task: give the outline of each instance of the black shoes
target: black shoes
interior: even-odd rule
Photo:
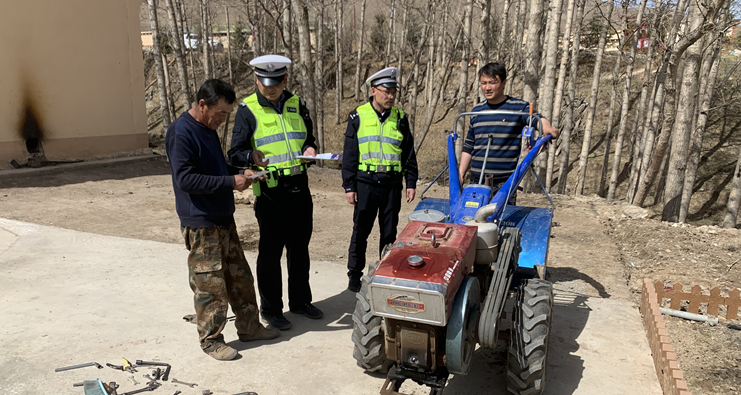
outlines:
[[[363,274],[362,271],[358,272],[354,271],[350,271],[347,273],[349,280],[348,287],[347,289],[352,292],[356,293],[360,291],[361,287],[361,278]]]
[[[284,331],[290,329],[292,326],[291,322],[287,320],[283,314],[271,315],[261,314],[263,319],[270,325],[279,330]]]
[[[296,308],[291,308],[290,311],[297,314],[302,314],[311,319],[319,319],[323,318],[323,312],[319,309],[314,306],[310,303],[308,303],[302,307]]]
[[[360,291],[361,287],[361,279],[357,277],[350,277],[347,289],[352,292],[356,293]]]

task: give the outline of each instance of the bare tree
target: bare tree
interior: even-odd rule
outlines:
[[[685,175],[679,218],[678,222],[685,222],[688,214],[698,167],[700,161],[704,132],[707,124],[714,91],[719,70],[721,43],[725,33],[725,23],[728,17],[728,12],[724,9],[722,21],[716,30],[715,43],[707,51],[706,57],[700,75],[700,89],[698,109],[691,143],[687,163],[687,169]]]
[[[208,30],[208,6],[209,0],[201,0],[200,6],[201,14],[201,41],[202,45],[203,57],[204,79],[212,78],[212,73],[210,65],[210,57],[209,53],[211,48],[209,35]]]
[[[152,32],[153,48],[153,54],[156,70],[156,75],[160,101],[160,107],[162,115],[162,124],[163,128],[162,132],[163,136],[171,122],[169,105],[167,97],[167,93],[164,72],[164,66],[162,59],[159,37],[159,29],[157,15],[157,9],[156,0],[147,0],[149,8],[150,23]]]
[[[643,163],[647,164],[645,173],[641,175],[634,200],[637,204],[642,205],[649,189],[652,185],[659,171],[661,159],[668,146],[670,134],[673,129],[675,118],[675,98],[676,94],[675,79],[677,72],[677,63],[687,49],[713,27],[712,22],[724,0],[714,0],[712,4],[707,4],[703,12],[704,17],[703,22],[698,29],[693,30],[672,44],[668,43],[664,51],[663,64],[657,73],[656,82],[656,97],[648,131],[656,131],[659,120],[659,116],[662,109],[662,101],[665,94],[665,103],[663,103],[663,120],[658,141],[652,156],[650,152],[643,152],[644,159]],[[672,40],[676,37],[685,7],[681,6],[675,17],[671,32],[668,37]]]
[[[551,7],[549,25],[550,25],[547,37],[547,47],[545,57],[545,71],[543,85],[543,89],[539,101],[539,111],[547,120],[553,120],[554,91],[556,83],[556,60],[558,49],[558,43],[560,32],[562,0],[552,0]],[[546,177],[545,186],[546,190],[550,190],[552,179],[552,172],[555,154],[555,144],[549,144],[548,156],[546,170]],[[568,32],[564,37],[564,41],[568,43]]]
[[[314,120],[317,132],[322,131],[323,136],[325,111],[324,100],[324,94],[327,89],[327,85],[325,81],[324,70],[324,65],[325,47],[323,31],[324,27],[325,0],[319,0],[314,3],[316,11],[316,16],[315,35],[316,43],[314,72],[315,74],[314,80],[317,84],[314,88],[315,102],[315,116]],[[336,117],[339,117],[339,109],[338,107]]]
[[[697,94],[697,75],[702,55],[703,40],[699,39],[686,50],[682,78],[679,95],[678,105],[681,110],[676,113],[677,117],[672,134],[671,151],[670,149],[666,187],[664,191],[664,205],[662,213],[662,220],[673,222],[678,222],[681,203],[681,199],[687,160],[687,154],[690,138],[692,121]],[[689,16],[690,20],[689,30],[698,30],[704,20],[699,7],[695,2],[690,2]]]
[[[343,15],[343,0],[337,0],[335,4],[336,17],[335,26],[335,47],[336,71],[336,87],[335,91],[336,103],[336,113],[335,122],[336,126],[340,123],[340,119],[339,115],[341,102],[343,98],[343,83],[344,79],[343,70],[343,51],[342,47],[343,37],[342,25]]]
[[[738,215],[739,208],[741,201],[741,150],[739,150],[739,157],[737,161],[734,173],[733,180],[731,184],[731,189],[726,207],[726,212],[723,220],[722,227],[727,228],[735,228]]]
[[[293,27],[292,8],[290,5],[290,0],[283,0],[283,6],[282,23],[283,27],[282,30],[284,45],[284,55],[291,60],[293,56],[293,46],[292,25]],[[293,77],[293,65],[288,65],[288,86],[291,86],[291,80]]]
[[[565,116],[563,126],[561,133],[561,152],[559,164],[559,170],[557,192],[560,194],[565,194],[566,190],[570,149],[570,139],[571,131],[574,130],[574,111],[577,71],[578,71],[578,55],[580,48],[581,28],[586,0],[577,0],[577,11],[572,25],[575,26],[573,42],[571,53],[571,60],[570,75],[568,91],[568,100],[565,110]]]
[[[538,95],[538,91],[540,70],[540,62],[542,46],[541,41],[541,36],[543,12],[543,0],[532,0],[529,18],[527,35],[524,80],[523,99],[528,102],[532,103],[536,103]]]
[[[357,33],[358,46],[357,57],[355,78],[354,93],[355,101],[362,101],[360,89],[361,83],[361,68],[363,49],[364,40],[365,22],[365,17],[367,5],[367,0],[362,0],[360,22]]]
[[[408,82],[409,78],[404,79],[404,67],[407,33],[408,26],[407,23],[409,9],[408,4],[401,4],[404,10],[402,15],[402,32],[401,43],[398,47],[397,60],[398,58],[398,69],[399,71],[398,80],[401,86],[404,87],[406,86],[405,82]],[[398,99],[399,105],[402,106],[404,105],[404,95],[400,95]]]
[[[644,11],[646,6],[647,0],[641,0],[638,11],[630,47],[630,53],[626,60],[626,70],[625,83],[623,93],[621,110],[618,133],[616,140],[615,149],[607,195],[607,200],[613,200],[615,196],[615,192],[617,185],[625,133],[627,125],[630,100],[630,92],[633,70],[635,63],[636,51],[638,35],[642,28]],[[624,9],[628,9],[627,8],[627,0],[624,4]],[[626,19],[628,15],[624,12]]]
[[[410,95],[408,115],[410,130],[414,131],[416,120],[417,98],[419,90],[420,68],[420,56],[423,51],[421,49],[414,52],[412,63],[414,69],[414,73],[410,85]],[[432,30],[434,15],[435,1],[431,1],[430,5],[428,8],[426,17],[421,36],[421,41],[418,47],[423,49],[428,40],[432,42],[430,31]],[[430,58],[427,72],[430,74],[429,82],[433,73],[431,58]],[[428,88],[431,92],[432,88],[429,84]]]
[[[315,91],[313,67],[311,52],[308,9],[304,0],[292,0],[293,11],[297,21],[300,52],[300,70],[302,77],[302,90],[312,119],[317,119],[316,104],[317,104]],[[319,153],[324,153],[324,141],[323,130],[317,127],[316,130],[316,139]]]
[[[470,59],[471,36],[472,26],[472,16],[473,0],[466,0],[464,11],[463,25],[462,55],[462,59],[460,65],[458,98],[458,113],[466,112],[468,93],[468,63]],[[456,143],[456,157],[460,158],[463,146],[463,139],[458,139]],[[461,118],[457,126],[458,130],[463,130],[463,118]]]
[[[231,27],[229,15],[229,8],[226,2],[224,6],[225,8],[226,25],[227,33],[227,56],[229,75],[229,80],[233,85],[233,71],[232,66],[231,49]]]
[[[485,64],[489,62],[489,57],[490,47],[489,42],[491,38],[491,28],[490,24],[491,14],[491,0],[482,0],[482,12],[480,20],[481,32],[478,46],[477,67],[477,76],[479,71]],[[509,0],[505,0],[502,20],[505,22],[501,25],[498,38],[498,41],[503,44],[506,30],[507,29],[506,24],[507,14],[509,6]],[[484,98],[483,93],[480,89],[476,89],[478,92],[478,100],[483,102]]]
[[[183,108],[187,110],[190,108],[192,101],[192,96],[190,89],[184,55],[184,45],[183,36],[177,22],[178,19],[176,15],[175,8],[173,4],[173,0],[166,0],[166,7],[172,32],[171,37],[175,54],[175,58],[178,70],[179,77],[179,81],[181,88],[181,96]]]
[[[590,94],[590,98],[583,139],[582,150],[580,155],[579,166],[575,191],[576,195],[582,195],[583,193],[586,176],[588,157],[591,146],[591,137],[599,89],[599,83],[604,50],[610,25],[610,20],[614,6],[612,1],[607,1],[607,12],[605,17],[600,35],[594,69]]]
[[[396,12],[396,0],[392,0],[390,11],[391,13],[391,18],[389,18],[389,34],[387,40],[387,44],[384,63],[384,67],[389,67],[390,63],[390,58],[392,54],[392,44],[395,39],[395,34]]]

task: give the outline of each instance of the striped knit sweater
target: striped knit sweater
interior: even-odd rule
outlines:
[[[471,182],[477,184],[484,164],[484,160],[489,135],[493,137],[485,169],[485,174],[492,174],[495,184],[506,180],[516,168],[520,149],[522,128],[528,124],[529,103],[521,99],[507,96],[506,100],[493,106],[486,101],[477,104],[471,112],[491,110],[517,111],[526,113],[526,115],[482,115],[470,117],[469,128],[462,151],[471,154]],[[538,118],[533,119],[534,127]],[[535,113],[535,117],[540,117],[539,113]]]

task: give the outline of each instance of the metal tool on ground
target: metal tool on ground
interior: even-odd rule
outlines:
[[[728,324],[727,326],[729,329],[740,330],[741,330],[741,325],[732,324]]]
[[[157,362],[153,362],[138,360],[136,360],[137,367],[138,366],[142,366],[146,365],[153,366],[162,366],[166,367],[164,373],[161,378],[164,381],[168,381],[169,376],[171,368],[171,365],[167,363]]]
[[[259,395],[255,392],[241,392],[243,393],[234,394],[237,395]]]
[[[132,376],[129,377],[129,378],[132,382],[134,385],[138,385],[140,383]]]
[[[179,391],[177,391],[172,395],[177,395],[181,394],[181,391],[177,390]]]
[[[134,373],[138,371],[134,368],[137,366],[131,364],[126,358],[122,358],[123,363],[122,367],[123,365],[124,370],[130,372],[130,373]]]
[[[214,393],[209,390],[203,390],[202,393],[202,395],[214,395],[212,394]]]
[[[64,371],[75,369],[92,366],[96,366],[98,369],[102,369],[104,367],[96,362],[91,362],[89,363],[82,364],[70,366],[58,368],[55,369],[55,372],[59,372]]]
[[[152,370],[152,376],[154,376],[155,380],[160,380],[161,376],[162,376],[162,372],[161,368],[157,368],[154,370]]]
[[[183,382],[174,378],[171,381],[171,383],[178,384],[180,384],[188,386],[192,388],[198,385],[199,384],[193,383],[191,383]]]
[[[135,394],[149,391],[153,391],[162,385],[156,382],[152,382],[154,383],[151,383],[146,387],[132,391],[121,394],[119,395],[131,395]]]

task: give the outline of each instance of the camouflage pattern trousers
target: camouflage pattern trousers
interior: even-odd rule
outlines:
[[[194,301],[200,345],[207,353],[215,343],[223,343],[224,339],[221,333],[226,323],[228,303],[236,317],[235,323],[238,335],[253,335],[260,327],[253,276],[241,246],[235,224],[203,228],[181,227],[186,247],[189,251],[188,262],[190,286],[194,293]]]

